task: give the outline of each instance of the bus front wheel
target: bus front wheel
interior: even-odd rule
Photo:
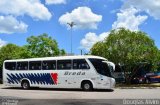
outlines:
[[[25,81],[22,81],[21,85],[23,89],[29,89],[30,87],[30,85],[28,81],[27,80],[23,80]]]
[[[82,81],[82,86],[81,86],[84,91],[89,91],[93,90],[93,86],[91,82],[89,81],[84,81],[83,83]]]

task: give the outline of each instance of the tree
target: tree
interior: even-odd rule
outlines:
[[[66,53],[64,49],[61,49],[60,51],[60,55],[65,55]]]
[[[58,46],[57,42],[50,37],[46,34],[41,34],[43,35],[40,35],[36,37],[37,36],[32,36],[28,38],[27,39],[28,44],[21,47],[22,46],[18,46],[14,44],[8,44],[0,48],[0,69],[2,69],[2,67],[4,60],[17,59],[31,58],[36,57],[46,57],[60,55],[66,55],[65,50],[61,49],[61,51],[58,47]]]
[[[140,31],[132,31],[122,28],[121,28],[117,30],[112,30],[109,35],[104,41],[96,43],[91,49],[91,54],[96,55],[102,56],[115,63],[115,64],[128,65],[125,72],[134,72],[135,70],[132,71],[132,65],[133,65],[140,62],[147,62],[153,64],[158,61],[158,49],[155,45],[154,41],[145,33]],[[130,73],[132,74],[134,73]]]
[[[30,53],[27,51],[25,47],[21,47],[14,44],[8,44],[0,48],[0,67],[2,70],[2,67],[4,60],[16,59],[23,58],[27,58],[31,57]]]
[[[26,46],[29,52],[31,52],[31,55],[34,57],[47,57],[60,55],[61,52],[59,48],[58,49],[58,45],[56,41],[56,40],[53,39],[46,34],[41,34],[43,35],[36,36],[32,36],[28,38],[27,39],[28,44]],[[65,54],[65,52],[66,51],[62,50],[63,52],[61,53]]]
[[[159,49],[158,57],[159,63],[160,61],[160,51]]]

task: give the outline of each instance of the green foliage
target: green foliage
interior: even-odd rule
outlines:
[[[132,31],[123,28],[116,30],[112,30],[109,35],[103,42],[99,42],[94,45],[91,49],[91,54],[95,55],[102,56],[115,63],[116,64],[127,65],[131,65],[126,67],[129,69],[126,68],[126,72],[131,72],[131,66],[137,63],[141,62],[145,62],[153,64],[157,64],[155,63],[159,61],[158,60],[159,52],[157,47],[156,47],[154,42],[146,33],[139,31]]]
[[[60,55],[66,55],[66,53],[64,49],[60,50]]]
[[[160,49],[158,53],[158,59],[160,63]]]
[[[30,53],[28,52],[27,51],[24,47],[20,47],[14,44],[7,44],[7,45],[0,48],[0,66],[2,69],[3,62],[4,60],[15,59],[22,58],[26,58],[30,57]]]
[[[4,60],[17,59],[31,58],[36,57],[47,57],[61,55],[65,55],[66,53],[64,49],[60,50],[58,47],[58,45],[56,41],[56,40],[53,39],[46,34],[41,34],[43,35],[36,36],[32,36],[28,38],[27,39],[28,44],[25,45],[21,47],[14,44],[7,44],[7,45],[0,48],[0,69],[1,71]]]
[[[53,39],[46,34],[41,34],[43,35],[36,36],[32,36],[28,38],[27,39],[28,45],[26,45],[27,48],[30,53],[31,51],[31,55],[34,57],[45,57],[56,56],[61,54],[61,50],[59,50],[58,45],[56,41],[56,40]],[[62,50],[62,53],[65,54],[65,52],[66,51]]]
[[[99,55],[109,59],[110,60],[117,64],[119,63],[122,64],[134,64],[138,62],[147,62],[152,63],[158,60],[157,57],[159,52],[154,42],[147,34],[140,31],[135,31],[135,32],[122,28],[118,30],[112,30],[108,38],[105,39],[105,41],[96,43],[92,48],[91,50],[91,54],[95,55]]]

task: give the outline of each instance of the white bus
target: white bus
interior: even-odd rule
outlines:
[[[107,59],[101,57],[95,56],[83,55],[85,56],[66,56],[52,57],[36,58],[26,59],[8,60],[4,61],[3,68],[3,83],[7,86],[21,87],[25,89],[29,89],[31,87],[53,88],[80,88],[84,90],[101,89],[113,89],[115,85],[115,80],[112,76],[112,72],[114,68],[115,68],[113,63],[108,61],[107,60]]]

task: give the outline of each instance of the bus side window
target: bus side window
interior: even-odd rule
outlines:
[[[71,64],[72,66],[71,61],[72,60],[58,60],[57,63],[57,69],[60,70],[67,70],[71,69]]]
[[[51,60],[49,61],[43,61],[42,65],[42,69],[45,70],[55,70],[56,68],[56,61],[55,60]]]
[[[21,62],[17,62],[17,65],[16,70],[28,70],[28,62],[27,61],[23,61]]]
[[[29,69],[32,70],[41,70],[41,61],[30,61],[29,64]]]
[[[85,59],[74,59],[73,62],[73,69],[90,69],[89,65],[88,64]]]
[[[5,69],[10,70],[15,70],[16,66],[16,62],[5,62]]]

